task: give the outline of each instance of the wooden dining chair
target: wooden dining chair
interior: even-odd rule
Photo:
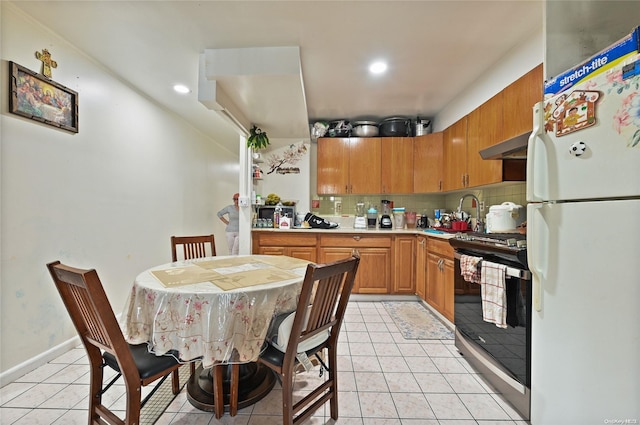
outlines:
[[[213,234],[209,235],[197,236],[171,236],[172,261],[175,262],[179,260],[178,255],[178,247],[182,247],[182,259],[186,260],[211,256],[216,256],[215,238]]]
[[[196,236],[171,236],[172,260],[174,262],[178,261],[178,248],[182,246],[182,259],[186,260],[211,256],[216,256],[215,238],[213,234],[210,235]],[[227,365],[222,364],[218,364],[213,367],[212,373],[214,402],[214,414],[217,419],[221,418],[224,412],[223,381],[224,373]],[[229,409],[230,415],[235,416],[237,410],[239,371],[239,365],[235,363],[230,365],[231,372],[230,383]],[[196,364],[194,360],[190,364],[190,368],[191,376],[196,372]]]
[[[171,236],[172,261],[175,262],[179,260],[178,249],[180,246],[182,251],[181,259],[186,260],[197,258],[203,258],[209,256],[216,256],[215,239],[214,234],[209,235],[195,236]],[[190,366],[191,374],[195,372],[196,367],[195,362],[191,362]]]
[[[279,377],[282,384],[283,410],[283,425],[299,424],[304,421],[326,402],[330,400],[330,412],[333,419],[338,420],[337,351],[338,337],[360,260],[359,255],[355,254],[350,258],[326,264],[308,264],[296,310],[285,317],[278,327],[278,332],[271,337],[259,358],[259,362],[272,369]],[[320,363],[329,373],[325,381],[300,400],[293,404],[293,391],[294,369],[300,358],[304,365],[306,356],[315,356]],[[320,354],[327,348],[326,362]]]
[[[140,424],[140,409],[154,392],[141,401],[141,388],[160,379],[155,388],[172,374],[172,390],[175,395],[180,392],[178,369],[181,365],[176,358],[170,355],[158,356],[148,351],[147,344],[131,345],[126,342],[96,271],[73,268],[56,261],[47,265],[50,273],[89,357],[90,371],[89,424]],[[102,404],[102,396],[121,375],[124,380],[126,391],[125,419],[123,420]],[[118,373],[109,383],[103,385],[103,373],[105,365],[110,367]]]

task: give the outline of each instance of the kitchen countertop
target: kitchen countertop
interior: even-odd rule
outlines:
[[[252,228],[252,231],[257,232],[299,233],[310,233],[333,234],[350,234],[375,235],[418,235],[422,234],[432,237],[444,239],[449,239],[455,236],[455,233],[448,233],[440,231],[436,229],[368,229],[357,229],[345,227],[340,227],[332,229],[294,228],[288,229],[262,228]]]

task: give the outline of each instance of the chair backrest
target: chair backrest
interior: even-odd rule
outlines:
[[[76,329],[87,351],[93,367],[102,363],[102,351],[110,353],[116,358],[124,376],[139,376],[138,371],[126,341],[95,269],[85,270],[66,266],[57,261],[47,265],[54,282]]]
[[[326,342],[329,346],[336,344],[344,315],[354,283],[360,259],[355,253],[352,257],[327,264],[308,264],[293,323],[285,357],[284,363],[293,362],[298,351],[298,345],[304,341],[323,331],[330,330],[330,335]]]
[[[187,260],[195,258],[201,258],[209,256],[216,256],[215,239],[213,234],[209,235],[197,236],[171,236],[172,260],[173,262],[178,261],[178,246],[181,245],[182,247],[183,260]],[[207,245],[209,245],[209,249],[207,251]]]

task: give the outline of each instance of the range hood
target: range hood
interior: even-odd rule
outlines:
[[[528,140],[531,133],[528,132],[523,134],[491,146],[481,150],[479,152],[482,158],[486,160],[491,159],[526,159],[527,153]]]

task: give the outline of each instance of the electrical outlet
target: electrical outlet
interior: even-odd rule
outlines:
[[[484,201],[480,201],[479,206],[480,211],[484,211],[485,207],[485,205]]]
[[[334,202],[335,214],[337,215],[341,215],[342,211],[342,205],[341,201],[336,201]]]
[[[249,198],[247,197],[239,197],[238,200],[238,205],[241,207],[248,207],[249,205]]]

